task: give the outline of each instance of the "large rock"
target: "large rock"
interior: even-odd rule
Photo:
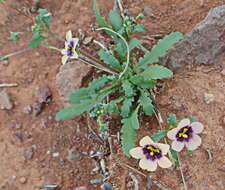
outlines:
[[[192,64],[211,64],[218,63],[222,60],[225,55],[225,5],[215,8],[211,9],[206,18],[194,28],[192,32],[188,33],[183,40],[178,43],[175,47],[168,52],[166,56],[161,59],[161,63],[169,67],[173,70],[177,70],[185,66]]]
[[[90,70],[90,66],[78,61],[71,63],[66,63],[66,64],[61,66],[60,70],[56,77],[56,85],[60,96],[64,102],[65,105],[68,105],[68,98],[70,94],[81,87],[83,78],[88,74]]]

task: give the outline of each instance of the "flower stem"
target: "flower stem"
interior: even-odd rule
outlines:
[[[18,55],[25,52],[29,50],[31,50],[31,48],[26,48],[21,50],[20,50],[16,52],[8,54],[4,56],[0,57],[1,58],[7,58]]]
[[[162,124],[164,122],[161,114],[159,110],[160,109],[157,109],[158,113],[158,115],[155,110],[154,108],[153,111],[158,121],[160,128],[161,131],[163,129]],[[181,163],[180,158],[178,152],[177,154],[178,158],[179,168],[181,174],[182,180],[184,187],[185,190],[188,190],[187,187],[184,176],[183,171],[181,167]],[[165,138],[164,141],[167,145],[168,143],[166,139]]]
[[[106,30],[113,33],[121,38],[124,42],[126,46],[127,50],[127,59],[125,68],[121,74],[120,72],[119,79],[127,72],[129,66],[130,56],[129,46],[126,40],[123,36],[116,32],[111,29],[105,27],[101,27],[103,28],[99,28],[95,30]]]
[[[179,154],[177,152],[179,166],[180,171],[182,179],[182,180],[184,187],[185,190],[188,190],[187,187],[184,176],[183,171],[181,167],[181,163]]]
[[[34,19],[28,15],[24,13],[24,12],[20,10],[10,3],[5,1],[1,1],[3,2],[0,2],[2,4],[6,7],[12,8],[13,9],[19,13],[20,14],[32,20],[33,22],[34,20]]]
[[[79,59],[84,62],[94,67],[109,73],[112,74],[116,74],[116,75],[118,74],[110,69],[104,67],[100,64],[99,64],[96,62],[82,55],[79,55]]]

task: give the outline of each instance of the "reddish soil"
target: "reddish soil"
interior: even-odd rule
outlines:
[[[80,153],[99,149],[99,144],[88,137],[89,133],[84,116],[74,120],[69,120],[62,122],[53,121],[57,111],[63,107],[55,85],[55,78],[60,66],[61,55],[43,48],[39,48],[11,58],[8,65],[0,65],[0,83],[18,83],[19,87],[5,88],[12,99],[14,106],[12,110],[0,110],[0,189],[7,190],[32,190],[44,184],[60,184],[62,190],[72,190],[76,187],[84,185],[92,190],[101,188],[91,185],[89,181],[101,177],[90,171],[96,166],[91,158]],[[210,67],[199,67],[177,73],[172,80],[167,81],[165,90],[157,98],[161,111],[167,116],[172,113],[177,114],[178,119],[190,116],[195,116],[204,124],[205,128],[204,132],[201,136],[203,140],[203,144],[192,157],[182,153],[183,168],[185,176],[191,176],[188,182],[189,189],[196,190],[220,190],[225,189],[225,173],[217,169],[225,164],[224,158],[225,114],[225,79],[221,72],[221,67],[225,65],[225,60],[221,66],[215,65],[209,68],[220,67],[209,72],[203,72]],[[154,17],[147,17],[143,22],[149,30],[148,35],[159,34],[166,34],[173,31],[179,31],[185,33],[191,31],[193,27],[205,17],[210,8],[225,4],[225,0],[141,0],[137,1],[131,0],[124,0],[124,7],[130,10],[134,15],[143,11],[144,7],[149,7],[153,9]],[[54,14],[53,29],[62,38],[70,28],[75,33],[80,29],[87,32],[88,36],[93,34],[90,27],[95,21],[91,8],[91,0],[43,0],[40,5]],[[32,24],[30,20],[11,9],[6,8],[0,5],[0,43],[1,49],[0,56],[25,48],[30,38],[30,28]],[[119,160],[137,168],[138,164],[132,159],[125,158],[119,145],[115,143],[115,149],[119,148],[116,154],[111,156],[108,163],[111,169],[112,176],[110,180],[116,190],[133,189],[131,179],[128,174],[128,170],[118,167],[115,163]],[[53,101],[47,105],[39,116],[27,115],[22,112],[25,106],[35,104],[34,92],[36,87],[45,84],[52,90]],[[159,169],[154,173],[143,172],[175,190],[182,190],[179,171],[170,169],[166,170]],[[138,139],[157,130],[157,123],[155,119],[149,119],[149,122],[144,124],[138,135]],[[21,40],[15,43],[8,40],[10,30],[21,32]],[[99,4],[104,14],[113,6],[113,0],[107,1],[99,0]],[[70,161],[66,159],[68,152],[72,147],[76,148],[80,154],[76,160]],[[212,93],[215,97],[214,103],[207,105],[204,101],[204,93]],[[22,9],[23,7],[30,8],[30,2],[25,1],[12,1],[16,6]],[[28,151],[33,146],[33,158],[26,160],[24,156],[24,151]],[[209,162],[205,149],[210,149],[213,155],[213,161]],[[22,141],[12,136],[16,133],[22,135]],[[141,189],[144,189],[146,181],[141,177]],[[59,152],[59,157],[53,158],[52,153]],[[63,47],[62,43],[56,42],[57,47]],[[14,124],[22,124],[17,129]],[[153,189],[161,189],[153,185]],[[25,182],[20,182],[24,176]]]

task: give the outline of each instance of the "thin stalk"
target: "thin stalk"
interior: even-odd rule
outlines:
[[[99,64],[96,62],[82,55],[78,55],[80,56],[78,58],[82,61],[96,68],[104,71],[111,74],[118,75],[117,73],[116,73],[112,70],[104,67],[100,64]]]
[[[126,46],[127,50],[127,59],[125,68],[121,74],[120,72],[119,79],[121,79],[121,78],[127,71],[129,66],[130,56],[129,46],[126,40],[123,36],[116,32],[108,28],[104,27],[101,28],[95,29],[99,31],[104,30],[106,30],[113,33],[121,38],[124,42]]]
[[[7,58],[18,55],[27,51],[32,50],[31,48],[27,48],[20,50],[16,52],[12,53],[6,55],[1,57],[2,58]]]
[[[185,190],[188,190],[187,187],[184,176],[183,171],[181,167],[181,163],[179,154],[177,154],[178,158],[179,167],[182,179],[182,180],[184,187]]]
[[[24,13],[24,12],[20,10],[10,3],[5,1],[1,1],[3,2],[0,2],[2,4],[6,7],[12,8],[13,9],[19,13],[20,14],[32,20],[33,22],[34,20],[34,19],[28,15]]]
[[[181,167],[181,163],[180,158],[178,153],[177,152],[178,157],[179,169],[181,174],[182,180],[184,187],[185,190],[188,190],[187,187],[184,177],[183,171]],[[162,124],[160,124],[164,122],[162,117],[159,111],[158,109],[158,112],[160,115],[159,117],[154,109],[153,110],[153,111],[157,119],[161,130],[163,129]],[[168,143],[166,139],[165,138],[164,141],[167,145]]]

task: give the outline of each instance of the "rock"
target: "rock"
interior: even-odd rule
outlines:
[[[20,133],[14,133],[13,132],[12,137],[18,141],[18,142],[22,142],[23,140],[23,135]]]
[[[33,148],[27,148],[29,149],[25,149],[23,156],[24,156],[25,160],[31,160],[33,157],[34,151],[33,153]]]
[[[75,147],[73,147],[73,148],[68,150],[68,153],[67,160],[71,161],[76,159],[80,157],[79,156]]]
[[[13,129],[11,130],[16,129],[21,129],[22,128],[22,124],[15,121],[13,121],[11,127],[10,125],[10,129]]]
[[[25,177],[21,177],[19,180],[19,181],[21,184],[25,184],[27,180]]]
[[[204,93],[204,100],[206,104],[211,104],[214,100],[214,95],[212,94]]]
[[[8,94],[9,93],[4,92],[6,91],[1,91],[0,94],[0,109],[5,109],[9,110],[12,109],[13,105]]]
[[[225,115],[223,119],[223,123],[225,126]]]
[[[90,190],[88,188],[84,186],[81,186],[74,189],[75,190]]]
[[[37,117],[42,111],[44,107],[44,104],[42,103],[37,103],[39,104],[35,104],[34,107],[34,115]]]
[[[224,20],[225,14],[225,5],[211,9],[205,19],[200,23],[178,43],[176,44],[175,48],[168,51],[167,55],[160,59],[160,62],[175,71],[191,64],[206,64],[208,65],[217,63],[221,61],[225,55],[225,18]]]
[[[152,8],[148,7],[145,7],[144,10],[144,14],[147,16],[152,16]]]
[[[25,107],[24,106],[23,113],[28,114],[32,114],[33,109],[31,105],[29,105]]]
[[[101,184],[101,189],[106,190],[113,190],[113,189],[110,184],[106,183],[105,182],[102,186]]]
[[[40,104],[43,103],[49,103],[51,100],[52,95],[50,89],[46,86],[40,86],[36,88],[35,93],[35,97]]]
[[[62,65],[59,72],[56,77],[56,84],[59,94],[64,102],[65,106],[67,106],[69,105],[68,100],[69,95],[73,92],[81,87],[83,78],[88,74],[90,70],[90,66],[78,61],[74,61],[73,63],[68,63],[64,65]]]
[[[83,44],[86,45],[87,45],[92,42],[93,38],[92,36],[88,37],[85,37],[83,41]]]

